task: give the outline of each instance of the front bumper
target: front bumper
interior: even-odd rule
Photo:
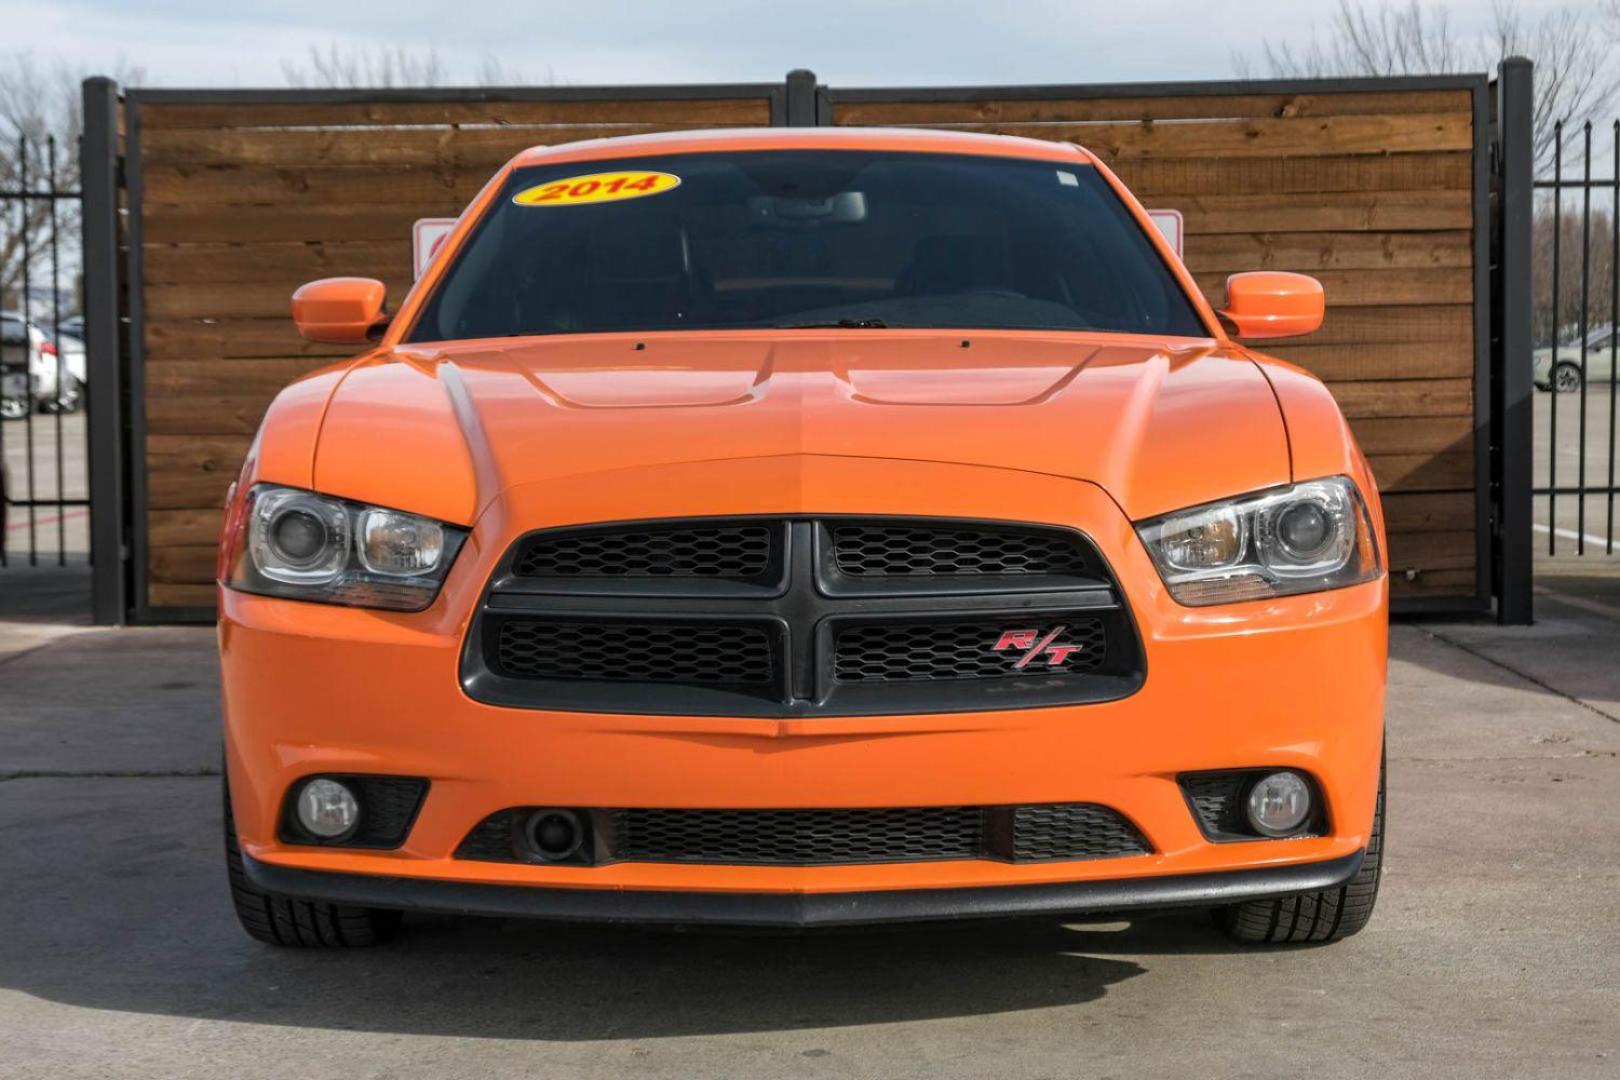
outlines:
[[[1212,907],[1332,888],[1346,884],[1359,870],[1365,853],[1358,851],[1324,862],[1166,877],[986,887],[794,894],[753,894],[663,890],[562,889],[319,872],[275,865],[244,857],[246,876],[256,887],[305,900],[458,915],[535,918],[566,921],[803,928],[1018,916],[1086,916],[1193,907]]]
[[[1323,887],[1352,874],[1373,820],[1382,736],[1387,594],[1384,580],[1326,593],[1212,608],[1183,608],[1170,600],[1124,514],[1098,487],[1077,481],[981,467],[809,457],[682,465],[505,492],[477,523],[437,602],[422,614],[381,613],[222,592],[220,619],[228,768],[238,832],[251,873],[278,891],[357,903],[577,917],[811,924],[853,911],[853,921],[1214,903]],[[785,717],[673,716],[545,711],[474,702],[457,677],[470,614],[496,562],[517,535],[537,527],[654,517],[808,513],[961,517],[1068,525],[1088,533],[1110,565],[1137,622],[1149,674],[1140,690],[1120,700],[1081,705],[917,715]],[[802,866],[622,862],[592,867],[457,860],[456,847],[490,813],[517,806],[777,809],[984,806],[1071,802],[1099,803],[1120,812],[1146,835],[1152,852],[1115,858],[1014,864],[989,860]],[[367,773],[428,778],[431,789],[402,847],[380,852],[299,846],[278,839],[279,810],[291,784],[313,773]],[[1201,831],[1177,781],[1179,774],[1246,767],[1296,767],[1315,777],[1328,811],[1321,836],[1213,843]]]

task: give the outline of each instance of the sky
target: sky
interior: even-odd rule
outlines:
[[[1331,17],[1336,0],[996,0],[800,0],[794,4],[711,0],[543,0],[482,4],[466,0],[293,0],[240,3],[219,0],[0,0],[0,55],[25,50],[42,62],[63,62],[79,73],[114,72],[134,64],[145,71],[144,86],[285,86],[283,61],[304,58],[312,45],[433,47],[454,82],[471,82],[487,57],[526,82],[592,84],[775,81],[791,68],[809,67],[827,84],[846,86],[1116,82],[1227,78],[1234,74],[1234,54],[1255,54],[1262,38],[1304,44]],[[1460,0],[1449,5],[1459,30],[1482,27],[1490,16],[1486,0]],[[1555,0],[1519,0],[1532,13],[1555,5]]]

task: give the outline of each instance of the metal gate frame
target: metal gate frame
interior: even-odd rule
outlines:
[[[93,609],[97,623],[213,620],[212,609],[152,609],[146,601],[147,519],[142,317],[140,111],[142,104],[215,104],[643,100],[766,97],[772,126],[829,126],[839,102],[1020,100],[1227,95],[1238,93],[1307,94],[1446,89],[1470,91],[1473,115],[1475,591],[1464,598],[1398,600],[1395,611],[1407,615],[1495,614],[1504,623],[1530,620],[1530,150],[1531,64],[1517,57],[1503,63],[1499,80],[1482,74],[1394,78],[978,87],[841,89],[821,85],[811,71],[795,69],[780,83],[675,86],[378,90],[120,90],[106,77],[86,80],[83,185],[88,367],[90,380]]]

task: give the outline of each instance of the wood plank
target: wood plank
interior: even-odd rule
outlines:
[[[305,374],[331,366],[325,358],[294,357],[255,359],[217,360],[155,359],[146,364],[145,380],[147,395],[184,397],[196,395],[273,393]]]
[[[1180,158],[1204,155],[1228,157],[1273,157],[1320,154],[1348,155],[1471,150],[1473,143],[1472,116],[1467,112],[1367,116],[1348,116],[1188,120],[1179,119],[1170,123],[1140,122],[1052,123],[967,123],[940,125],[946,129],[1070,142],[1080,146],[1107,162],[1146,158]]]
[[[1375,345],[1317,344],[1314,338],[1302,338],[1284,343],[1256,342],[1254,349],[1298,364],[1325,380],[1346,381],[1393,380],[1444,377],[1471,377],[1474,363],[1472,343],[1466,338],[1435,342],[1384,343]]]
[[[153,165],[142,171],[142,209],[163,204],[204,205],[250,204],[284,206],[321,205],[373,206],[378,202],[432,204],[451,207],[447,216],[455,216],[491,179],[491,170],[422,167],[379,170],[310,167]]]
[[[217,587],[212,584],[181,584],[151,583],[148,587],[148,604],[154,608],[216,607],[218,598]]]
[[[492,89],[488,101],[359,101],[343,103],[285,103],[141,104],[140,115],[143,134],[164,129],[205,129],[473,124],[504,125],[631,123],[637,124],[714,126],[723,125],[768,125],[771,119],[769,98],[670,98],[551,101],[500,100]]]
[[[1432,190],[1428,191],[1304,193],[1294,194],[1221,194],[1165,193],[1152,199],[1154,209],[1178,209],[1184,217],[1188,236],[1218,233],[1289,232],[1428,231],[1472,228],[1472,194],[1466,190]]]
[[[1327,384],[1348,419],[1392,417],[1473,416],[1472,379],[1456,379],[1408,380],[1395,383],[1365,382],[1336,382]]]
[[[154,510],[215,508],[222,504],[224,493],[239,473],[251,440],[248,435],[149,433],[146,440],[149,507]]]
[[[1234,158],[1128,159],[1115,163],[1115,171],[1136,195],[1151,206],[1167,193],[1218,194],[1311,194],[1327,192],[1353,192],[1472,189],[1472,154],[1453,151],[1374,156],[1300,156],[1280,158]]]
[[[229,319],[282,317],[290,320],[290,300],[292,291],[303,282],[291,279],[278,288],[259,283],[205,283],[148,285],[145,291],[146,312],[152,319],[167,320],[194,318]],[[383,280],[391,297],[403,297],[409,290],[411,280],[385,275]]]
[[[1390,589],[1392,598],[1405,599],[1468,597],[1473,596],[1476,587],[1475,572],[1472,567],[1465,569],[1418,572],[1415,576],[1391,576]]]
[[[148,566],[150,581],[156,584],[205,584],[214,580],[216,548],[213,544],[151,546],[148,551]]]
[[[1367,455],[1380,489],[1399,492],[1472,490],[1474,484],[1474,456],[1471,452]]]
[[[142,139],[142,162],[147,165],[315,167],[413,167],[428,166],[477,167],[491,172],[528,147],[667,130],[667,126],[651,124],[619,124],[465,128],[443,127],[326,130],[322,129],[217,130],[201,129],[155,130]]]
[[[834,98],[833,122],[838,125],[890,125],[919,126],[955,123],[1059,122],[1064,121],[1180,119],[1191,118],[1304,117],[1468,111],[1471,97],[1466,89],[1402,92],[1383,91],[1304,94],[1249,94],[1062,99],[1058,100],[1004,99],[977,101],[859,101]]]
[[[1184,260],[1196,272],[1229,272],[1268,269],[1313,273],[1325,270],[1471,268],[1473,261],[1473,233],[1454,230],[1435,232],[1273,232],[1188,234],[1185,243]]]
[[[1473,569],[1475,562],[1475,535],[1471,528],[1467,530],[1454,530],[1389,534],[1390,557],[1389,561],[1392,579],[1413,570],[1424,573],[1441,570]]]
[[[1370,456],[1457,453],[1471,455],[1474,443],[1473,420],[1472,416],[1433,416],[1415,420],[1411,418],[1363,417],[1352,420],[1350,426],[1363,451]],[[1471,487],[1472,479],[1458,486]]]
[[[1459,524],[1472,522],[1476,495],[1472,492],[1438,493],[1386,492],[1381,495],[1387,530],[1392,534],[1443,531],[1457,531]]]
[[[148,395],[145,405],[149,437],[237,436],[249,439],[256,431],[276,391],[267,390],[258,393],[198,394],[181,397],[160,394]],[[172,504],[181,507],[216,505],[206,498],[199,502],[184,502]],[[157,466],[149,461],[148,471],[155,471]]]
[[[148,513],[148,541],[153,548],[175,545],[216,545],[223,520],[221,508],[200,509],[155,510]]]
[[[351,346],[309,342],[299,336],[291,319],[290,310],[265,318],[235,319],[180,318],[168,320],[147,318],[144,343],[148,362],[164,358],[206,360],[210,359],[302,356],[336,358],[356,355],[360,351]]]
[[[147,244],[143,246],[143,275],[147,284],[225,282],[300,283],[324,276],[400,276],[412,273],[412,242],[408,229],[389,241],[261,243],[251,244]]]
[[[1465,342],[1473,345],[1473,310],[1471,304],[1454,305],[1405,306],[1329,307],[1322,327],[1309,337],[1261,342],[1262,350],[1287,355],[1294,343],[1313,346],[1342,345],[1449,343]]]
[[[1470,270],[1454,269],[1320,270],[1312,273],[1323,285],[1329,309],[1360,306],[1468,304],[1473,298],[1473,276]],[[1224,297],[1228,273],[1195,273],[1195,279],[1208,298],[1217,301]]]
[[[321,205],[306,201],[288,205],[248,206],[148,204],[141,219],[145,244],[228,242],[232,243],[285,242],[390,241],[409,235],[412,222],[421,217],[457,217],[466,204],[442,197],[420,203]]]

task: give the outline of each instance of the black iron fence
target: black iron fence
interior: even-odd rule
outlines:
[[[1574,133],[1557,124],[1551,176],[1536,180],[1533,378],[1538,392],[1537,470],[1544,482],[1534,488],[1539,510],[1534,528],[1545,535],[1548,554],[1616,552],[1616,468],[1617,377],[1620,373],[1620,199],[1620,119],[1603,131],[1586,122]],[[1594,163],[1611,175],[1593,177]]]
[[[77,147],[60,148],[55,138],[33,139],[22,137],[0,159],[0,567],[47,562],[64,565],[72,558],[88,557],[86,441],[82,412],[86,404],[86,355],[78,297],[80,193],[70,179],[77,173]]]

